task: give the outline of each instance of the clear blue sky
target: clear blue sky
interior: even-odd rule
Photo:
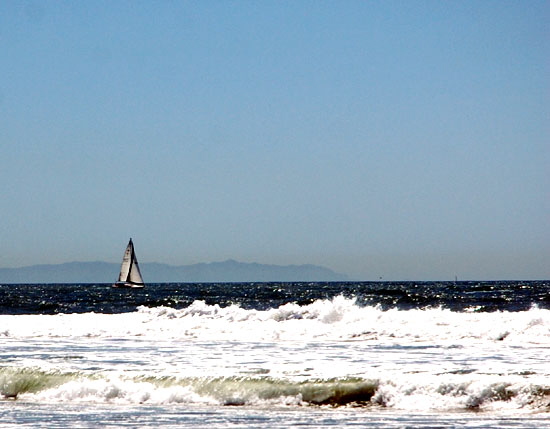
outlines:
[[[226,260],[280,264],[320,264],[360,279],[483,279],[550,278],[550,2],[546,1],[90,1],[7,1],[0,2],[0,268],[71,261],[120,261],[127,239],[133,236],[140,261],[185,264]]]

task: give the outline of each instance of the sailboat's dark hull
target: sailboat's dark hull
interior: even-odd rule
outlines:
[[[117,288],[143,288],[145,285],[142,283],[121,282],[120,282],[117,282],[113,284],[112,287]]]

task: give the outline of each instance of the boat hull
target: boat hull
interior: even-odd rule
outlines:
[[[142,284],[139,284],[127,282],[117,282],[113,284],[112,287],[117,288],[142,288],[146,285]]]

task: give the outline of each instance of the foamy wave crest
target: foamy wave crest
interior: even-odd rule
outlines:
[[[514,409],[550,411],[550,386],[531,384],[512,379],[506,380],[499,379],[448,381],[435,380],[431,383],[421,379],[383,380],[354,378],[320,379],[301,382],[267,377],[199,377],[181,378],[173,377],[108,375],[102,374],[88,375],[71,373],[61,374],[29,369],[21,370],[4,370],[0,371],[0,386],[3,397],[26,401],[79,403],[148,404],[154,405],[167,404],[258,405],[274,404],[284,406],[315,405],[380,407],[416,411],[491,410]]]
[[[439,342],[449,340],[524,342],[545,344],[550,342],[550,310],[535,308],[522,312],[460,313],[440,308],[404,310],[393,309],[384,311],[379,307],[360,307],[354,299],[339,296],[329,300],[317,300],[307,306],[290,303],[271,310],[247,310],[235,305],[224,307],[206,304],[202,301],[196,301],[187,308],[179,310],[163,307],[152,308],[140,307],[139,312],[151,329],[162,320],[173,320],[174,334],[184,332],[186,336],[215,339],[256,340],[283,340],[306,339],[344,340],[348,339],[386,341],[395,342],[403,339],[415,341]]]
[[[423,342],[502,341],[509,344],[520,343],[550,344],[550,310],[534,308],[524,312],[461,313],[443,309],[383,310],[378,307],[357,305],[354,299],[339,296],[329,300],[317,300],[308,305],[286,304],[274,309],[264,310],[244,309],[236,305],[224,307],[209,305],[202,301],[195,301],[188,307],[180,310],[167,307],[140,307],[137,312],[118,314],[69,314],[47,315],[0,315],[3,338],[47,337],[126,338],[137,337],[172,340],[186,339],[253,341],[302,340],[326,340],[330,341],[349,340],[385,342],[392,343],[406,341]]]
[[[372,398],[372,402],[386,407],[404,410],[417,411],[421,410],[426,411],[482,410],[489,411],[508,409],[512,410],[523,409],[537,409],[550,412],[550,386],[529,383],[524,380],[514,379],[503,380],[503,377],[487,377],[482,379],[460,380],[448,380],[444,381],[440,379],[432,384],[425,381],[414,383],[396,383],[392,381],[383,383]]]

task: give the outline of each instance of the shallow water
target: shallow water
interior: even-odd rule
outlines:
[[[58,428],[75,427],[86,428],[105,427],[109,428],[128,427],[149,428],[153,427],[182,428],[210,427],[219,428],[276,428],[301,427],[322,428],[347,427],[420,428],[550,428],[550,419],[543,414],[524,417],[502,415],[498,416],[467,412],[443,414],[437,413],[407,413],[379,410],[365,410],[353,408],[339,409],[319,408],[283,408],[237,407],[189,406],[184,408],[177,406],[121,406],[57,404],[52,405],[26,404],[21,403],[16,406],[0,402],[0,418],[4,428],[26,427],[39,428]]]

